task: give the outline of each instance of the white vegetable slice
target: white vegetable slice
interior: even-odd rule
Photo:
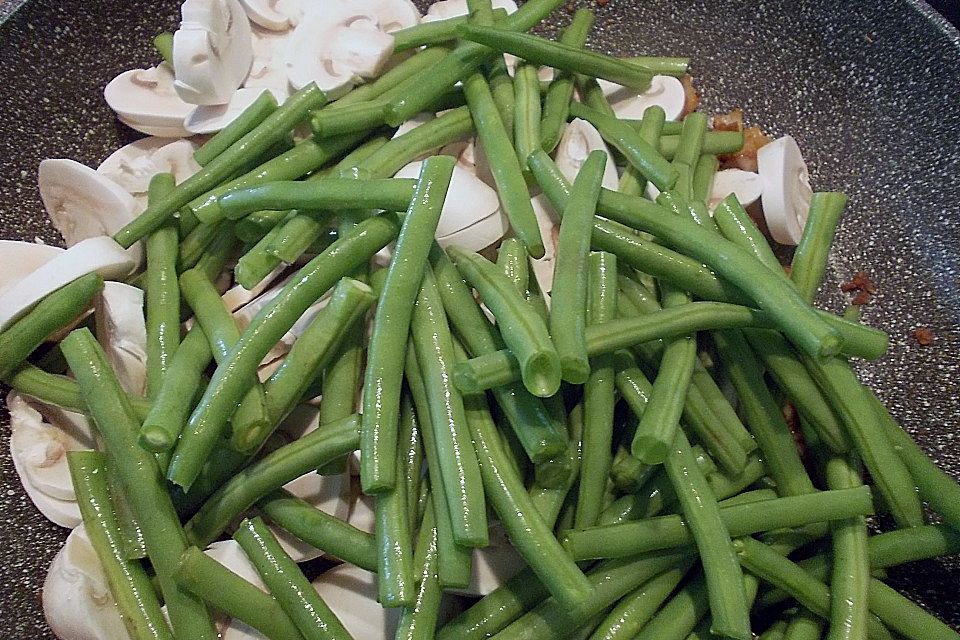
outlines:
[[[162,135],[166,137],[182,137],[190,135],[182,126],[183,120],[193,107],[181,99],[174,88],[174,74],[168,65],[162,64],[154,68],[129,70],[115,77],[104,89],[104,97],[107,103],[123,123],[138,131],[151,135]],[[156,134],[157,130],[163,130],[164,134]]]
[[[43,586],[42,599],[45,618],[53,633],[58,637],[73,640],[115,640],[129,637],[102,567],[84,528],[81,524],[73,530],[49,567]]]
[[[65,415],[55,424],[44,419],[41,413],[16,392],[11,392],[7,398],[11,430],[10,451],[14,466],[28,496],[41,513],[56,524],[71,528],[77,526],[81,521],[79,508],[70,477],[66,456],[68,451],[92,450],[94,443],[90,427],[83,415],[75,414]]]
[[[117,279],[127,275],[138,265],[127,252],[109,236],[99,236],[81,241],[47,262],[16,283],[0,293],[0,332],[12,322],[20,317],[51,292],[80,277],[89,273],[97,272],[106,279]]]
[[[184,122],[184,127],[193,134],[207,134],[219,131],[228,125],[241,114],[263,93],[264,89],[260,87],[238,88],[230,98],[228,104],[214,105],[201,105],[194,108],[187,116]],[[279,104],[286,99],[285,93],[273,93]]]
[[[247,17],[254,23],[264,28],[276,31],[286,31],[297,23],[302,15],[302,7],[300,2],[285,2],[281,0],[240,0]]]
[[[286,265],[280,265],[272,271],[259,283],[249,290],[238,284],[233,287],[224,293],[222,298],[228,310],[232,312],[255,299],[267,289],[286,268]]]
[[[61,233],[67,246],[72,246],[85,239],[114,234],[136,217],[137,204],[132,195],[108,177],[78,162],[68,159],[45,159],[39,164],[38,181],[39,191],[46,210],[55,228]],[[142,256],[142,247],[138,242],[127,251],[138,264]]]
[[[393,637],[399,618],[400,612],[399,608],[383,608],[377,601],[378,591],[376,575],[348,564],[343,564],[324,572],[313,583],[314,588],[354,638],[377,639]]]
[[[460,164],[454,166],[450,184],[435,234],[437,238],[443,238],[466,229],[472,225],[493,215],[499,211],[500,205],[496,191],[480,180]],[[418,178],[423,162],[417,161],[404,166],[394,177],[400,178]],[[488,246],[488,242],[471,250],[475,250]]]
[[[145,394],[146,378],[146,330],[143,310],[144,298],[144,291],[133,286],[117,282],[106,282],[96,301],[95,316],[97,338],[105,350],[107,358],[124,390],[131,394],[140,395]]]
[[[545,300],[549,306],[549,293],[552,289],[555,264],[556,245],[559,229],[559,218],[546,195],[541,194],[531,199],[531,203],[536,217],[541,236],[544,242],[545,252],[543,258],[532,261],[533,273],[541,290],[545,295]]]
[[[587,121],[577,118],[566,125],[556,152],[556,164],[563,175],[572,183],[591,151],[601,150],[608,155],[602,182],[604,188],[616,190],[619,183],[614,159],[598,131]]]
[[[765,219],[773,239],[782,244],[795,245],[799,242],[807,217],[812,194],[807,167],[796,141],[790,136],[783,136],[760,148],[757,154],[758,171],[762,185],[762,205]]]
[[[0,240],[0,253],[3,257],[3,268],[0,272],[0,294],[33,271],[63,253],[64,249],[54,246],[35,243],[11,240]]]
[[[672,76],[654,75],[650,86],[646,91],[639,93],[635,90],[602,79],[598,81],[617,117],[625,119],[640,119],[648,107],[656,105],[663,108],[668,121],[678,120],[683,112],[685,105],[685,91],[680,80]]]
[[[486,595],[506,582],[524,566],[524,561],[508,541],[501,527],[497,524],[489,528],[490,543],[487,547],[474,549],[473,555],[472,572],[470,582],[466,588],[451,590],[455,593],[471,596],[482,596]]]
[[[442,20],[455,17],[468,15],[469,11],[466,0],[441,0],[430,5],[427,12],[421,21],[428,22]],[[516,3],[512,0],[493,0],[492,5],[494,9],[503,8],[510,14],[514,13],[518,8]]]
[[[150,180],[155,174],[165,172],[172,173],[177,183],[184,181],[201,168],[192,157],[197,148],[197,144],[189,140],[150,136],[136,141],[122,147],[106,158],[97,168],[97,172],[108,177],[132,194],[143,194],[147,192]]]
[[[204,551],[205,554],[215,560],[228,569],[245,580],[251,583],[263,591],[268,591],[255,567],[250,561],[236,540],[228,539],[211,543]]]
[[[265,88],[270,89],[281,104],[289,96],[290,86],[284,62],[284,58],[290,31],[279,33],[265,30],[254,25],[252,29],[253,39],[253,59],[250,70],[243,83],[245,88]]]
[[[735,169],[727,169],[717,172],[714,178],[709,201],[709,207],[712,211],[721,201],[731,194],[736,196],[741,205],[747,207],[760,199],[762,192],[762,182],[759,174],[733,168]]]
[[[238,0],[186,0],[181,7],[182,22],[180,28],[174,33],[173,60],[175,75],[174,88],[182,100],[194,105],[214,105],[227,103],[235,90],[240,87],[250,70],[253,58],[252,34],[250,24]]]

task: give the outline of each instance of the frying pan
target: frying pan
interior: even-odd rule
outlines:
[[[838,285],[858,271],[866,271],[879,289],[863,312],[864,321],[891,334],[890,352],[877,362],[857,364],[864,381],[874,387],[894,414],[949,473],[960,478],[960,455],[952,444],[960,426],[960,321],[960,100],[960,34],[926,4],[915,0],[828,1],[638,0],[578,1],[567,7],[591,5],[598,15],[590,46],[616,54],[689,55],[707,113],[742,106],[749,121],[774,135],[792,134],[805,152],[815,190],[841,190],[851,196],[819,303],[838,312],[845,303]],[[13,12],[21,0],[0,1],[0,35],[0,237],[58,243],[60,239],[47,220],[36,189],[36,165],[46,157],[69,157],[94,166],[119,146],[139,136],[116,121],[102,99],[102,87],[123,70],[157,63],[150,42],[154,34],[177,27],[178,0],[31,0]],[[45,571],[66,534],[39,515],[22,490],[9,457],[8,414],[2,412],[0,424],[0,635],[10,639],[52,637],[43,620],[39,597]],[[891,582],[955,626],[960,624],[960,563],[955,559],[926,562],[891,571]],[[922,348],[911,335],[918,326],[933,329],[935,344]],[[561,10],[543,30],[551,33],[570,18]]]

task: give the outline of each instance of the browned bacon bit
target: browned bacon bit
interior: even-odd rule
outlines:
[[[919,327],[913,331],[913,336],[919,345],[924,346],[929,346],[933,344],[935,340],[935,334],[929,327]]]
[[[712,117],[712,128],[716,131],[743,131],[743,111],[739,108],[734,108],[729,113],[723,114],[717,114]]]
[[[847,293],[856,292],[856,295],[851,302],[854,305],[863,305],[869,303],[877,290],[875,285],[863,270],[853,276],[849,281],[840,285],[841,291]]]
[[[696,89],[693,85],[693,77],[689,74],[685,74],[681,79],[682,84],[685,92],[685,101],[683,113],[683,116],[696,110],[700,102],[700,98]]]
[[[607,5],[609,0],[596,0],[596,4],[600,7],[603,7]]]

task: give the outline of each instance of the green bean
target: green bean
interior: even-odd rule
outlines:
[[[680,563],[680,564],[643,583],[632,592],[622,598],[602,621],[591,637],[591,640],[617,640],[633,638],[651,618],[674,590],[688,571],[692,562]]]
[[[384,288],[387,293],[378,305],[374,319],[363,386],[363,423],[361,445],[361,483],[366,493],[388,492],[396,483],[397,420],[403,372],[397,365],[402,361],[418,291],[452,174],[454,159],[447,157],[435,157],[427,160],[423,165],[388,268]]]
[[[623,59],[626,61],[641,65],[657,75],[668,75],[677,77],[681,77],[687,73],[689,67],[690,59],[685,57],[640,56],[636,56]]]
[[[631,347],[639,343],[685,335],[694,331],[751,326],[771,326],[771,321],[767,315],[754,309],[721,303],[705,302],[695,302],[681,307],[664,310],[655,314],[627,319],[618,319],[586,329],[587,352],[590,357]],[[458,365],[454,373],[456,386],[466,392],[473,393],[517,380],[521,377],[520,366],[510,350],[502,350],[473,358]]]
[[[665,122],[665,111],[658,105],[652,105],[645,110],[637,132],[640,138],[652,146],[657,145],[662,133]],[[624,169],[618,188],[620,192],[638,196],[642,194],[646,185],[646,180],[636,167],[629,165]]]
[[[212,495],[189,521],[185,528],[189,540],[198,546],[210,544],[226,528],[230,521],[267,494],[294,479],[317,468],[320,464],[337,456],[346,454],[356,449],[359,437],[359,417],[354,416],[314,431],[256,461],[231,478]]]
[[[361,386],[366,328],[365,323],[357,322],[347,329],[332,360],[324,371],[321,383],[321,401],[319,411],[319,421],[321,425],[344,418],[358,410],[358,391]],[[346,471],[347,459],[343,458],[317,470],[323,475],[335,475]]]
[[[232,438],[233,447],[242,452],[257,451],[271,430],[292,411],[333,354],[335,348],[345,333],[358,323],[375,300],[374,294],[368,285],[350,278],[343,278],[335,287],[329,301],[310,323],[294,344],[281,365],[264,384],[266,410],[269,417],[269,428],[263,431],[239,431],[235,426]]]
[[[865,518],[861,516],[832,522],[833,573],[830,582],[832,593],[830,611],[830,640],[845,640],[849,638],[861,638],[865,636],[868,616],[868,602],[867,591],[870,581],[870,567],[867,547],[868,533]],[[827,459],[825,473],[828,486],[832,490],[858,487],[862,484],[858,460],[853,455],[846,458],[834,457]]]
[[[618,84],[643,91],[649,87],[652,75],[649,71],[638,65],[625,65],[615,58],[559,42],[550,41],[533,35],[511,32],[503,28],[466,23],[457,27],[457,33],[462,38],[488,46],[498,51],[510,53],[530,62],[576,73],[584,74],[605,79]]]
[[[314,112],[310,122],[314,136],[319,139],[354,133],[364,132],[383,124],[386,104],[381,98],[373,101],[356,103],[347,108],[336,108],[324,109]]]
[[[502,208],[507,217],[514,232],[523,242],[531,256],[538,259],[543,257],[545,250],[522,171],[522,167],[498,112],[488,85],[482,74],[474,73],[464,79],[464,87],[470,113],[489,164],[496,185]]]
[[[256,629],[272,640],[303,640],[300,632],[282,608],[275,597],[261,590],[194,546],[185,550],[176,568],[175,577],[177,584],[197,597],[202,598],[212,607]]]
[[[881,402],[871,392],[867,392],[876,410],[880,426],[891,446],[907,468],[923,499],[953,527],[960,529],[960,486],[930,459],[903,428],[895,422]]]
[[[792,261],[791,278],[802,295],[807,301],[812,303],[823,278],[827,264],[827,259],[835,232],[848,198],[842,193],[833,192],[815,193],[811,199],[807,221]]]
[[[378,555],[378,572],[379,602],[385,607],[407,607],[415,602],[416,583],[414,574],[412,529],[409,512],[407,479],[403,477],[405,458],[394,455],[397,480],[393,487],[377,495],[374,524]],[[399,406],[400,422],[398,444],[403,450],[407,449],[416,429],[416,425],[411,404],[408,400]]]
[[[253,565],[284,613],[307,640],[346,640],[352,638],[337,617],[320,597],[294,561],[285,551],[271,531],[260,518],[243,520],[233,536]]]
[[[261,310],[243,333],[227,359],[218,366],[199,404],[190,417],[170,464],[167,478],[182,487],[188,488],[198,476],[203,464],[214,448],[229,419],[229,413],[248,389],[242,373],[253,372],[269,351],[315,301],[341,277],[352,272],[396,236],[397,225],[389,216],[378,216],[362,221],[350,233],[341,237],[302,268],[270,303]]]
[[[574,74],[564,71],[556,71],[544,98],[541,125],[541,147],[549,153],[555,149],[561,138],[562,132],[567,120],[574,89]],[[594,23],[594,13],[587,9],[579,9],[573,16],[570,24],[565,28],[560,37],[560,42],[571,47],[582,48],[586,42],[588,34]],[[527,157],[523,157],[524,165]]]
[[[238,219],[254,211],[270,208],[275,209],[294,209],[317,210],[343,208],[382,209],[390,211],[403,211],[409,205],[416,181],[408,179],[357,180],[338,178],[329,178],[321,181],[278,181],[263,185],[234,190],[221,196],[218,202],[221,211],[227,218]]]
[[[855,447],[871,476],[877,489],[900,527],[918,526],[924,524],[922,505],[909,471],[890,441],[873,436],[880,416],[867,390],[861,385],[849,363],[842,358],[814,359],[804,355],[803,360],[807,369],[826,395],[828,400],[840,416]]]
[[[430,405],[418,362],[415,348],[411,339],[408,345],[405,366],[405,375],[418,417],[418,426],[423,443],[431,489],[436,498],[432,500],[438,534],[438,553],[440,558],[438,570],[440,583],[443,588],[465,587],[471,579],[472,565],[472,549],[456,543],[453,534],[453,527],[450,511],[445,498],[444,480],[440,465],[440,456],[432,429]]]
[[[458,107],[403,134],[392,139],[370,156],[359,163],[357,167],[373,176],[386,177],[391,176],[423,154],[432,152],[437,148],[467,137],[474,131],[474,125],[468,107]]]
[[[147,370],[147,394],[151,399],[156,397],[180,341],[180,301],[176,268],[179,240],[176,226],[166,225],[153,232],[146,240],[146,281],[145,302]],[[168,173],[154,175],[150,182],[150,197],[156,199],[175,187],[174,176]]]
[[[200,639],[217,637],[212,622],[202,603],[182,591],[172,579],[175,566],[186,547],[186,539],[153,455],[139,447],[136,440],[137,423],[101,348],[86,328],[73,331],[61,344],[64,355],[80,386],[81,392],[104,442],[107,454],[116,467],[124,490],[141,524],[150,561],[157,574],[175,635]]]
[[[549,596],[549,592],[531,568],[528,566],[521,569],[503,584],[482,598],[439,629],[436,640],[483,640],[494,635]]]
[[[714,220],[723,236],[727,239],[739,245],[752,254],[772,271],[778,275],[784,273],[783,268],[770,246],[768,241],[749,216],[737,199],[735,194],[731,194],[719,203],[714,212]]]
[[[505,275],[521,293],[525,293],[529,283],[529,262],[528,255],[524,246],[517,238],[507,238],[502,241],[497,253],[497,265]]]
[[[550,335],[560,359],[560,366],[563,379],[574,384],[583,384],[591,373],[587,354],[585,336],[586,324],[587,272],[586,263],[590,248],[589,232],[595,213],[606,157],[602,151],[593,151],[584,163],[573,186],[573,197],[564,209],[557,246],[550,318]]]
[[[82,313],[88,309],[94,297],[103,288],[103,278],[94,272],[80,277],[46,296],[24,315],[12,323],[0,333],[0,378],[7,378],[51,334],[69,327]]]
[[[607,100],[602,88],[596,78],[592,76],[581,74],[577,74],[575,78],[578,92],[581,104],[599,113],[612,117],[616,115],[612,107]],[[570,115],[574,115],[573,112],[577,107],[577,103],[573,102],[570,106]]]
[[[328,211],[303,213],[299,212],[295,215],[283,221],[276,227],[277,233],[271,233],[269,244],[266,248],[267,252],[282,263],[292,264],[311,247],[324,231],[333,213]]]
[[[683,431],[678,431],[673,450],[665,461],[665,468],[677,495],[683,513],[690,530],[690,538],[696,543],[704,568],[713,620],[711,631],[716,634],[747,640],[751,638],[748,606],[742,583],[742,574],[736,558],[726,523],[722,519],[720,510],[711,495],[709,485],[699,469]]]
[[[605,140],[626,157],[630,165],[636,168],[641,175],[663,191],[672,188],[677,181],[679,175],[677,171],[658,151],[656,147],[646,141],[630,126],[620,121],[614,116],[604,114],[578,103],[571,103],[569,115],[586,120],[596,127]]]
[[[704,638],[715,638],[709,631],[709,625],[712,621],[709,615],[709,605],[707,593],[707,586],[701,571],[697,574],[675,593],[640,631],[636,636],[636,640],[684,640],[695,628],[706,627],[707,632]],[[752,581],[755,586],[757,582],[750,576],[744,576],[744,584]],[[702,625],[696,624],[703,618]]]
[[[714,417],[717,422],[730,437],[747,453],[756,449],[758,445],[741,421],[737,413],[712,376],[702,365],[698,358],[694,371],[690,389],[688,395],[692,394],[701,401],[703,405]],[[698,437],[703,439],[698,430]]]
[[[377,570],[377,552],[374,537],[341,520],[318,509],[282,489],[268,494],[257,502],[257,509],[277,525],[308,544],[329,554],[371,572]]]
[[[495,388],[493,394],[500,408],[530,459],[535,463],[543,462],[563,452],[566,448],[564,424],[549,412],[541,400],[528,392],[519,383]],[[475,356],[496,351],[504,345],[501,337],[493,328],[478,306],[469,288],[463,281],[454,265],[439,247],[435,246],[431,251],[431,261],[445,310],[451,324],[468,351]]]
[[[575,484],[580,474],[580,468],[582,456],[582,440],[584,416],[582,402],[570,412],[568,423],[568,442],[566,450],[560,457],[560,461],[567,470],[559,484],[550,487],[544,486],[535,478],[534,482],[529,491],[530,498],[545,524],[550,530],[554,527],[564,502]]]
[[[692,195],[695,204],[706,204],[709,202],[715,175],[719,167],[719,162],[715,154],[702,154],[694,168],[692,178]]]
[[[746,569],[763,580],[778,587],[787,589],[792,596],[804,607],[820,617],[828,619],[830,614],[831,591],[826,585],[812,577],[802,568],[761,542],[748,538],[739,538],[734,542],[741,562]],[[867,636],[871,638],[881,638],[890,636],[881,622],[872,615],[867,621]]]
[[[870,578],[867,596],[863,600],[869,603],[869,608],[891,631],[896,633],[901,637],[913,640],[926,640],[930,638],[955,639],[960,638],[960,634],[942,621],[879,580]]]
[[[445,92],[459,80],[464,80],[474,72],[493,52],[486,47],[468,41],[460,44],[441,60],[431,67],[429,73],[418,74],[406,80],[388,104],[386,121],[389,125],[396,126],[423,111],[439,96]],[[519,10],[498,22],[499,27],[520,31],[528,30],[545,18],[555,9],[561,5],[563,0],[537,0],[523,4]]]
[[[610,472],[614,421],[615,389],[613,359],[609,354],[597,358],[592,362],[590,374],[584,388],[583,404],[584,408],[584,421],[582,449],[582,461],[576,511],[575,524],[578,528],[595,525],[603,508],[602,500]],[[607,321],[616,315],[617,268],[616,259],[612,254],[600,252],[589,255],[589,291],[588,306],[589,320],[593,325]]]
[[[784,640],[820,640],[823,634],[823,630],[825,625],[824,621],[805,609],[801,609],[790,621],[784,635]]]
[[[284,105],[268,116],[264,121],[217,156],[199,172],[190,177],[161,199],[150,205],[136,218],[114,235],[115,240],[123,247],[128,247],[160,226],[181,208],[231,177],[237,169],[260,154],[262,150],[280,140],[305,118],[310,111],[322,105],[327,99],[316,85],[311,83],[286,100]],[[200,220],[209,223],[217,218],[197,215]]]
[[[148,557],[143,535],[142,527],[123,489],[116,465],[107,461],[105,469],[108,494],[118,523],[123,557],[129,560],[140,560]]]
[[[508,138],[512,140],[514,133],[514,122],[516,106],[514,79],[511,75],[503,56],[495,56],[484,66],[491,95],[496,106]],[[537,83],[537,96],[539,100],[539,77]],[[525,159],[520,159],[521,166],[525,166]]]
[[[214,359],[218,365],[228,358],[231,350],[239,340],[240,332],[235,320],[227,309],[214,285],[205,275],[189,269],[181,275],[180,282],[184,298],[196,315],[196,319],[208,341]],[[235,443],[244,439],[246,434],[263,432],[270,427],[270,418],[268,414],[264,389],[257,378],[255,372],[250,372],[247,384],[248,390],[241,399],[238,406],[230,418],[232,425]]]
[[[154,37],[153,42],[154,47],[161,56],[167,65],[173,66],[173,34],[169,32],[163,32]]]
[[[200,166],[205,166],[257,127],[278,108],[277,100],[271,92],[266,89],[238,116],[225,127],[208,140],[193,153],[194,159]]]
[[[772,624],[759,636],[759,640],[784,640],[789,622],[785,619],[778,619]]]
[[[872,510],[869,489],[865,487],[837,490],[720,507],[720,517],[733,536],[741,536],[766,531],[870,514]],[[575,560],[626,556],[658,549],[669,548],[693,542],[693,537],[679,515],[670,515],[634,522],[608,525],[566,532],[561,541]]]
[[[698,111],[689,114],[684,118],[677,149],[673,158],[673,164],[685,164],[691,171],[690,177],[692,178],[692,171],[699,159],[703,149],[707,125],[707,117]],[[688,192],[683,194],[687,199],[692,199],[692,193]]]
[[[210,225],[200,224],[186,235],[180,245],[177,265],[178,273],[194,267],[206,254],[209,247],[219,238],[232,237],[232,231],[223,224],[214,224]]]
[[[123,548],[123,535],[112,502],[107,482],[106,458],[102,453],[91,451],[71,451],[67,455],[71,478],[87,534],[100,562],[111,592],[126,627],[132,638],[172,638],[149,578],[142,565],[138,561],[126,559]]]
[[[758,306],[776,317],[783,330],[808,353],[824,356],[835,354],[840,348],[841,340],[835,329],[815,313],[796,292],[778,285],[779,279],[747,253],[732,243],[720,239],[694,222],[673,216],[664,216],[662,208],[638,198],[603,190],[598,205],[598,213],[609,217],[632,221],[636,227],[663,239],[707,264],[753,299]],[[562,209],[570,197],[570,192],[563,177],[545,154],[535,151],[530,160],[531,169],[555,206]]]
[[[714,341],[726,370],[738,394],[742,414],[758,444],[768,471],[782,495],[796,495],[813,492],[814,488],[798,453],[795,440],[783,416],[783,412],[766,385],[762,367],[740,331],[718,331],[713,333]]]
[[[163,383],[146,415],[142,419],[142,426],[139,431],[138,443],[147,450],[158,453],[172,449],[193,407],[185,398],[190,398],[196,389],[200,387],[203,373],[213,357],[203,329],[197,324],[189,331],[175,353]]]
[[[541,148],[541,103],[539,85],[538,66],[521,60],[516,69],[513,83],[515,94],[514,116],[513,131],[515,152],[522,170],[526,170],[526,159],[533,150]]]
[[[685,554],[677,552],[661,552],[637,557],[609,561],[598,566],[586,575],[593,588],[590,597],[577,606],[572,607],[554,597],[549,598],[496,635],[497,640],[543,640],[566,637],[586,619],[598,614],[643,583],[687,560]]]
[[[456,29],[458,25],[465,23],[469,17],[465,15],[429,22],[425,22],[392,32],[395,53],[427,45],[439,44],[452,41],[457,39]],[[498,8],[493,10],[496,20],[506,17],[507,13],[505,9]]]
[[[477,254],[453,248],[450,252],[462,275],[478,292],[495,317],[505,342],[516,357],[525,387],[533,394],[543,397],[553,395],[560,386],[560,361],[544,322],[520,295],[507,278],[500,273],[493,264]]]
[[[367,101],[375,100],[387,92],[393,90],[412,78],[418,78],[426,71],[434,67],[449,54],[449,49],[441,46],[433,46],[418,52],[392,67],[373,81],[356,87],[345,95],[323,108],[328,109],[341,108]]]
[[[442,594],[438,574],[438,533],[435,525],[432,504],[432,496],[428,495],[428,500],[418,535],[414,565],[421,567],[420,577],[415,602],[402,610],[395,639],[400,640],[432,640],[436,635],[436,628]]]
[[[621,493],[636,493],[640,491],[645,483],[659,470],[656,465],[646,465],[630,454],[625,448],[621,446],[614,457],[614,461],[610,471],[610,479]],[[622,372],[618,372],[618,381]]]
[[[710,155],[719,155],[737,152],[743,147],[743,133],[735,131],[710,131],[705,135],[701,152]],[[660,154],[668,160],[673,160],[680,144],[680,135],[674,134],[666,134],[660,137],[656,147]]]
[[[234,278],[240,285],[249,290],[254,288],[272,272],[280,266],[281,260],[271,250],[274,244],[280,237],[284,224],[278,224],[271,229],[239,258],[234,269]],[[287,222],[297,216],[296,212],[290,211],[282,222]]]
[[[434,276],[430,268],[424,272],[414,312],[411,330],[429,404],[430,421],[425,426],[425,430],[431,430],[437,448],[444,495],[450,514],[455,539],[458,544],[469,547],[480,547],[487,544],[488,534],[486,521],[484,487],[474,448],[466,431],[467,417],[463,399],[453,386],[450,374],[455,360],[454,347]]]

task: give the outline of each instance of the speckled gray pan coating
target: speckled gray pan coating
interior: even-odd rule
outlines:
[[[960,458],[953,442],[960,423],[960,333],[960,100],[960,35],[926,6],[895,0],[875,2],[671,2],[664,0],[610,0],[599,14],[591,45],[615,53],[689,55],[708,111],[743,107],[750,121],[775,134],[789,133],[797,139],[809,163],[816,190],[842,189],[851,199],[821,301],[835,310],[843,305],[837,284],[864,269],[878,285],[879,293],[864,313],[865,321],[890,331],[893,346],[886,358],[860,367],[866,381],[877,388],[894,413],[950,473],[960,477]],[[0,237],[58,242],[44,214],[36,189],[36,166],[45,157],[69,157],[93,165],[136,135],[116,122],[100,96],[103,86],[120,71],[157,61],[149,43],[155,33],[176,26],[178,1],[30,0],[0,28]],[[20,487],[8,454],[7,416],[0,413],[0,516],[0,633],[10,639],[48,637],[39,601],[43,575],[65,534],[39,516]],[[943,560],[892,572],[893,582],[955,625],[960,623],[960,565]],[[910,335],[917,326],[933,328],[936,345],[921,349]],[[563,25],[569,18],[561,12],[552,25]],[[16,0],[7,0],[1,18]]]

